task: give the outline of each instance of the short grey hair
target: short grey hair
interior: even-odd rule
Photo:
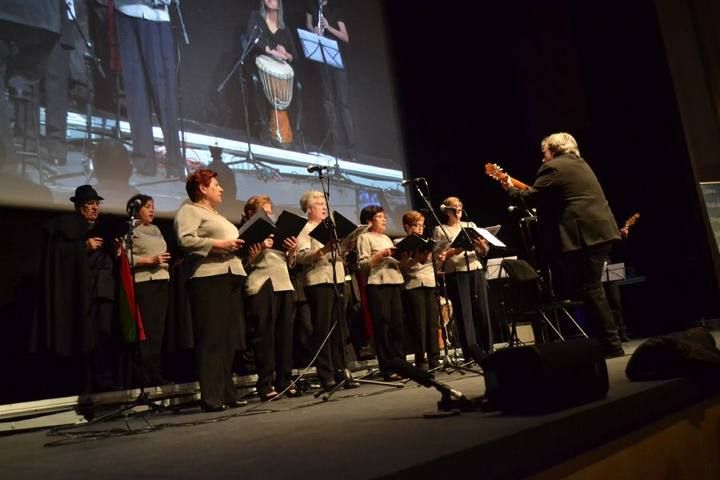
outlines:
[[[319,199],[325,201],[324,193],[316,190],[310,190],[303,193],[300,200],[300,206],[303,212],[307,212],[309,208],[311,203],[315,200]]]
[[[541,143],[541,147],[543,151],[547,148],[553,158],[568,153],[573,153],[579,157],[580,155],[579,149],[576,141],[574,137],[568,133],[564,132],[560,132],[558,133],[554,133],[544,138]]]

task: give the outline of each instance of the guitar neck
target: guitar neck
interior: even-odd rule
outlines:
[[[510,181],[511,181],[513,187],[520,190],[528,190],[530,187],[526,184],[514,178],[510,177]]]

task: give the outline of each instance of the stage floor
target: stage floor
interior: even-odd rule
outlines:
[[[623,373],[630,356],[607,360],[610,378],[610,392],[604,400],[550,414],[533,416],[515,416],[476,412],[426,420],[422,414],[436,411],[439,392],[409,383],[402,389],[364,384],[360,389],[339,391],[328,403],[308,395],[261,404],[253,398],[247,407],[216,414],[187,410],[179,414],[152,414],[134,417],[127,422],[139,434],[66,443],[55,447],[46,446],[61,437],[50,437],[47,430],[0,436],[0,462],[3,478],[189,478],[374,478],[386,476],[423,478],[472,473],[475,478],[513,478],[539,471],[707,398],[708,394],[686,380],[654,382],[630,382]],[[436,378],[473,399],[484,393],[483,376],[461,373],[439,373]],[[127,430],[124,420],[74,429],[78,432],[110,429]],[[635,341],[626,349],[630,354],[640,341]],[[149,425],[156,427],[153,431],[141,433]]]

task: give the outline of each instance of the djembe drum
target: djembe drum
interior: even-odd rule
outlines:
[[[286,110],[292,101],[294,71],[289,64],[266,55],[258,55],[255,60],[265,95],[272,107],[269,113],[269,128],[272,140],[282,144],[290,144],[293,139],[289,118]]]

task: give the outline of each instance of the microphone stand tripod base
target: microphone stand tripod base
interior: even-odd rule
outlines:
[[[443,418],[460,415],[461,412],[458,408],[453,410],[446,411],[440,410],[423,413],[423,418],[430,419]]]

